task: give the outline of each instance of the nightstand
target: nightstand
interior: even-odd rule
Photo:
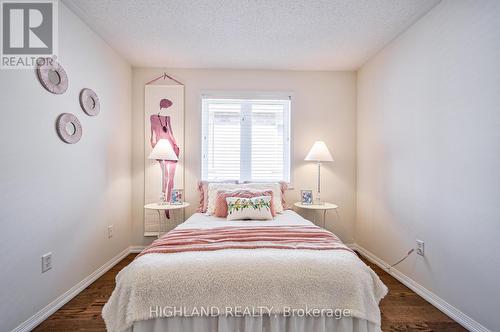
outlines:
[[[339,207],[338,205],[326,202],[322,204],[302,204],[301,202],[297,202],[293,204],[295,205],[293,206],[303,209],[310,210],[314,210],[314,211],[318,210],[323,211],[323,228],[325,227],[326,219],[326,212],[329,210],[335,210],[336,214],[337,214],[337,218],[340,218],[339,213],[338,211]]]
[[[162,212],[180,209],[184,209],[190,205],[189,203],[185,202],[181,204],[162,204],[154,203],[146,204],[143,208],[150,210],[155,210],[158,212],[159,220],[159,226],[158,237],[159,237],[166,232],[166,223],[164,222],[164,218],[162,218]]]

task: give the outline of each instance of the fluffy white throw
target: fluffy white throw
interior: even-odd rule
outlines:
[[[183,308],[189,313],[196,309],[215,307],[222,313],[229,307],[270,308],[273,313],[279,314],[288,309],[348,309],[352,317],[364,319],[380,325],[379,301],[386,295],[387,289],[375,273],[354,254],[344,250],[287,250],[265,249],[226,249],[207,252],[185,252],[166,254],[148,254],[138,258],[118,274],[116,288],[103,310],[103,315],[108,331],[124,331],[137,321],[151,319],[151,309],[172,307]]]

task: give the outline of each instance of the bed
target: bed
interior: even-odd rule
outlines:
[[[264,248],[241,248],[237,246],[217,250],[156,253],[150,247],[150,252],[139,256],[117,275],[115,290],[103,310],[103,315],[108,331],[145,332],[173,331],[226,332],[311,332],[344,331],[363,332],[380,331],[380,320],[379,301],[387,294],[387,289],[374,272],[357,257],[355,253],[344,247],[324,250]],[[310,229],[318,232],[320,228],[288,209],[271,221],[233,221],[197,213],[174,229],[178,232],[208,231],[228,228],[247,229],[254,227],[271,230],[281,226],[285,229]],[[246,240],[232,239],[232,244],[242,244]]]

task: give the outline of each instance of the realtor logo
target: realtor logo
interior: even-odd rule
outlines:
[[[55,55],[57,43],[57,0],[20,0],[16,1],[8,0],[0,1],[1,7],[2,32],[1,53],[1,69],[7,69],[34,68],[36,65],[37,58],[42,57],[42,61]]]

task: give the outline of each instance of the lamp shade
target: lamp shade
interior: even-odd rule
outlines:
[[[179,159],[178,158],[175,153],[170,142],[166,139],[160,139],[156,144],[151,153],[149,154],[148,159],[161,160],[176,161]]]
[[[334,161],[334,160],[326,145],[323,141],[316,141],[305,158],[304,160],[309,161]]]

